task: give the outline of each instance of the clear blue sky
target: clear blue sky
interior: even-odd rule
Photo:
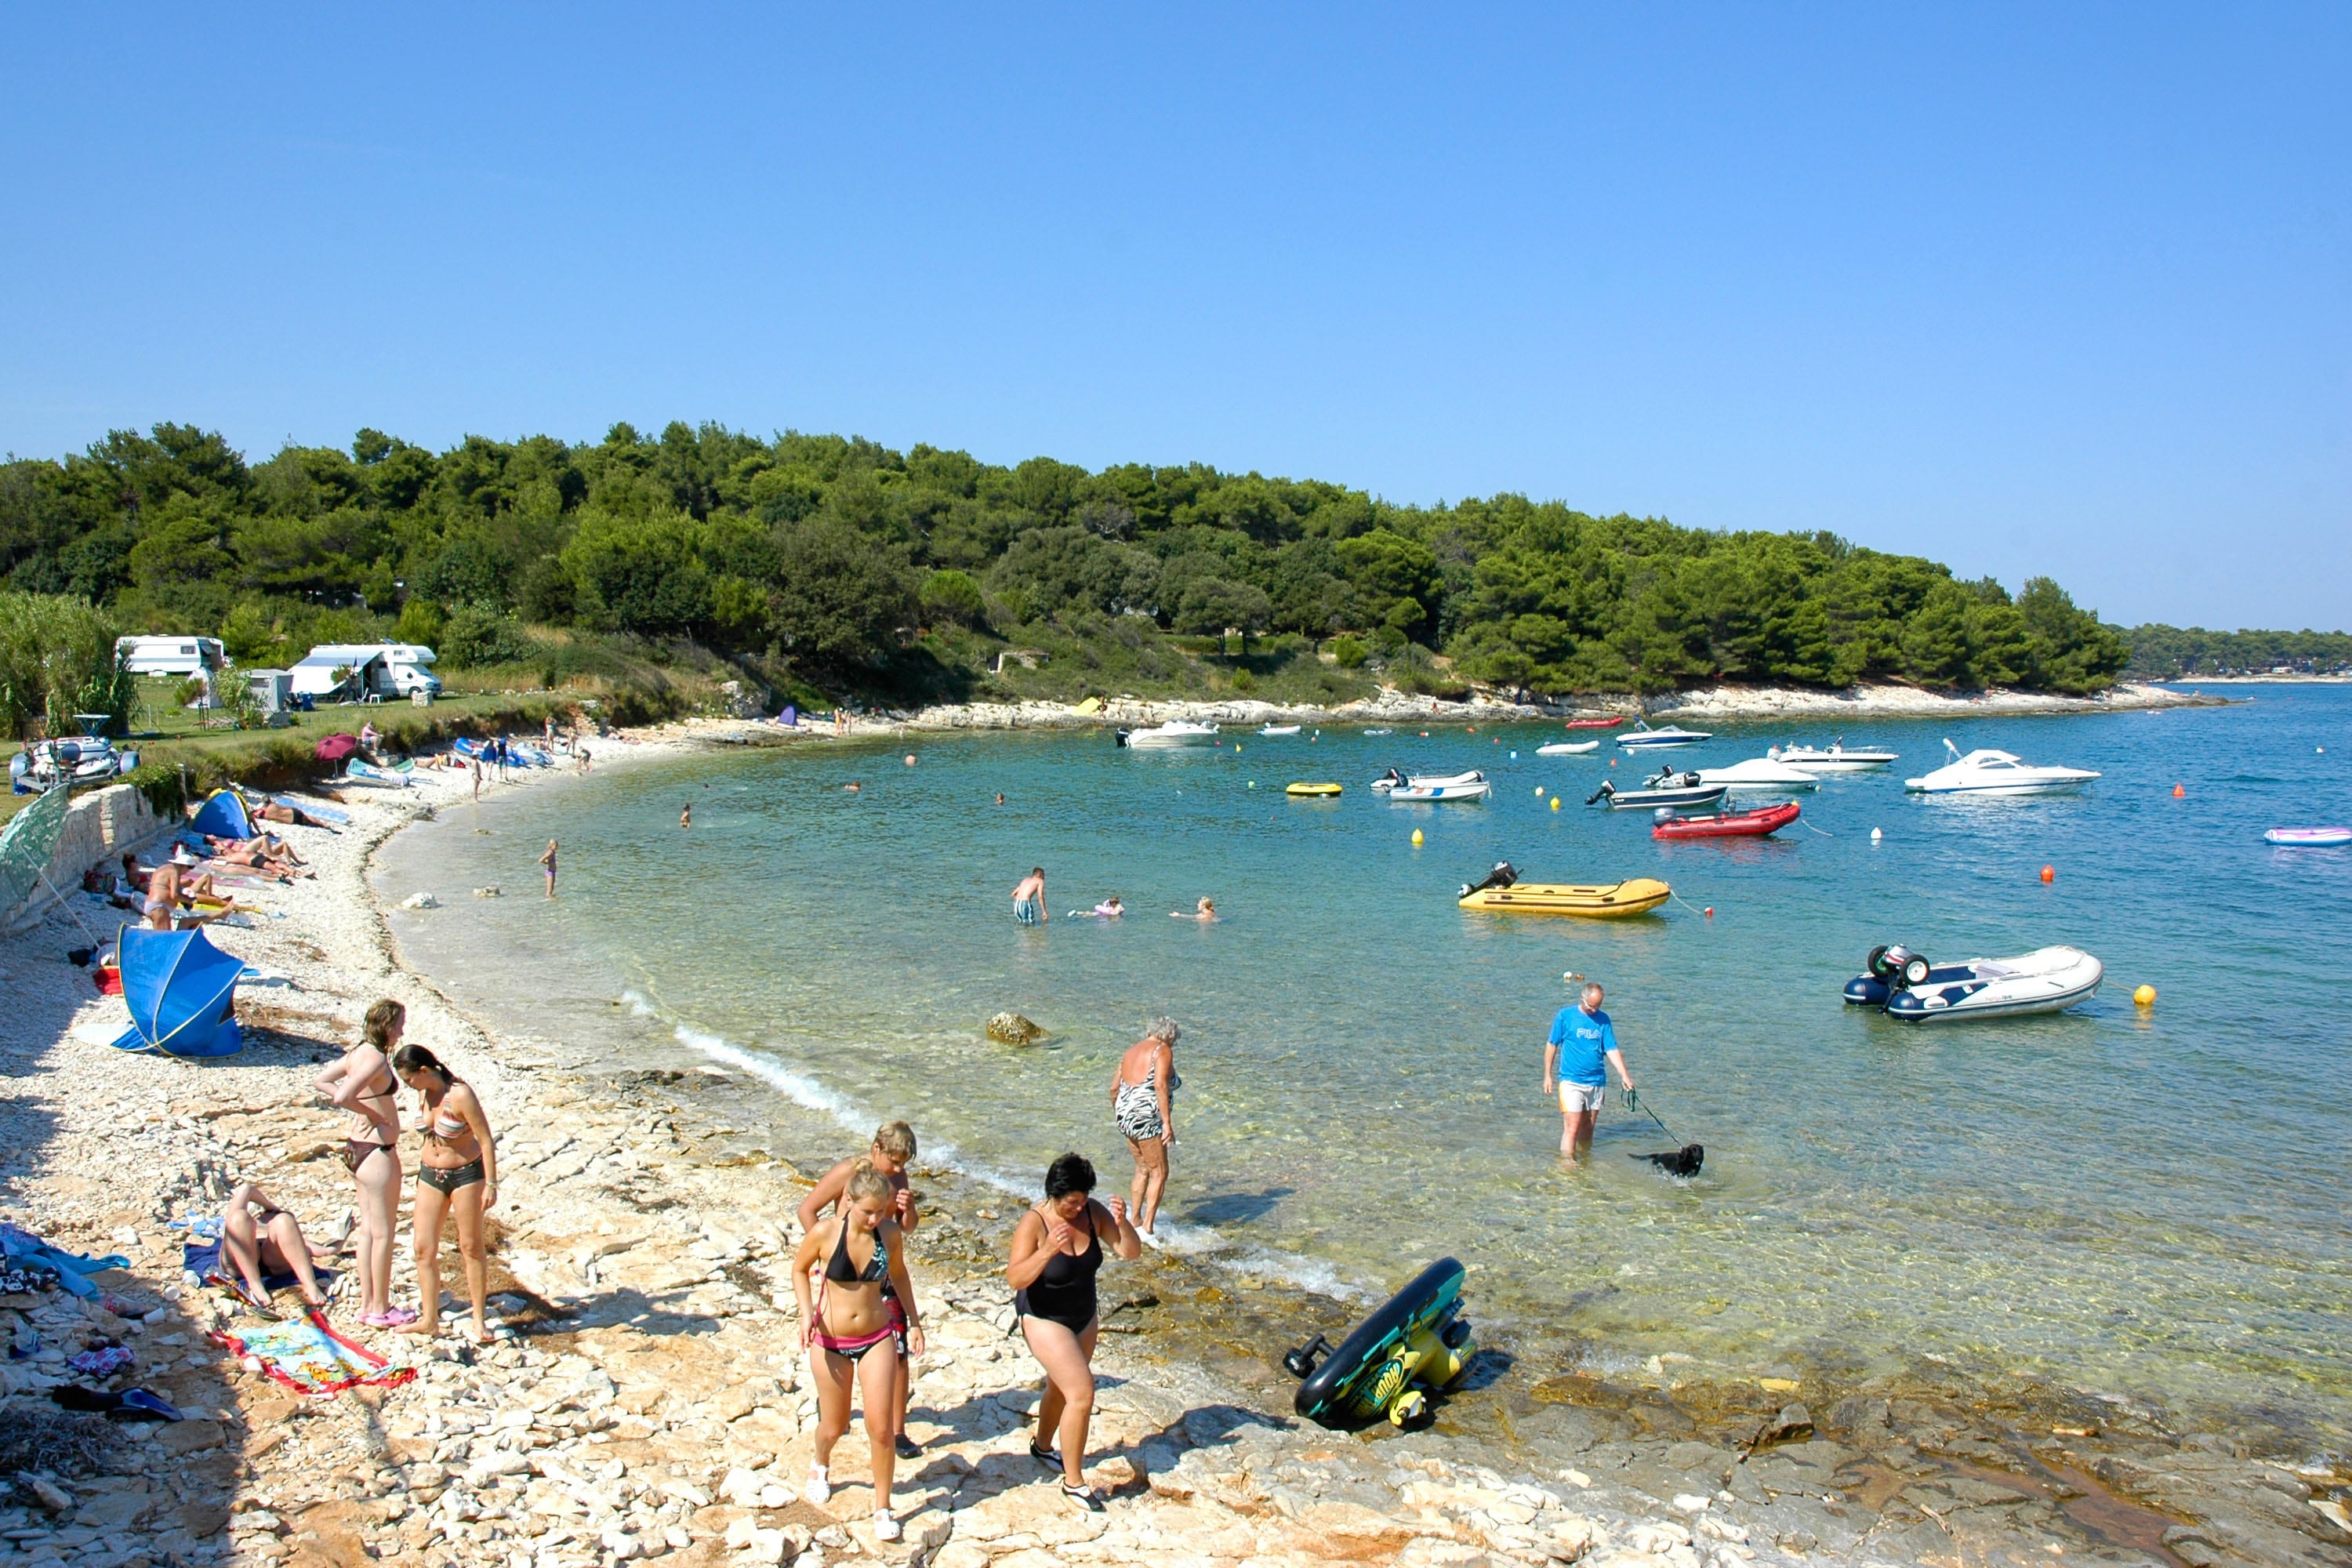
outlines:
[[[545,8],[10,6],[0,25],[0,140],[9,174],[0,267],[0,450],[58,456],[113,428],[173,418],[219,427],[255,456],[376,426],[437,447],[467,432],[596,438],[614,419],[827,430],[964,447],[990,460],[1184,461],[1342,481],[1417,502],[1507,489],[1715,528],[1824,528],[2009,582],[2047,570],[2114,620],[2352,626],[2352,7],[1653,5],[1489,7]]]

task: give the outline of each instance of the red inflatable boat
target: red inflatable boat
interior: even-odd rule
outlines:
[[[1796,820],[1802,811],[1798,802],[1786,802],[1745,812],[1708,816],[1668,817],[1653,825],[1653,838],[1666,839],[1766,836]]]
[[[1564,729],[1604,729],[1616,727],[1624,721],[1622,716],[1612,716],[1603,718],[1590,718],[1570,720],[1564,722]]]

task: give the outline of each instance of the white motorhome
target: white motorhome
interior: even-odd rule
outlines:
[[[375,645],[320,645],[290,668],[291,689],[296,697],[357,700],[410,694],[421,690],[437,694],[441,682],[425,668],[435,660],[433,649],[417,645],[383,644]]]
[[[217,638],[192,636],[128,636],[117,638],[116,652],[130,673],[140,675],[204,676],[207,679],[226,666],[225,645]]]
[[[394,693],[413,696],[419,691],[437,696],[443,684],[429,669],[436,661],[435,649],[420,645],[392,643],[383,646]]]
[[[380,647],[362,645],[320,645],[289,669],[291,690],[296,697],[359,699],[387,694],[390,689],[389,673]]]

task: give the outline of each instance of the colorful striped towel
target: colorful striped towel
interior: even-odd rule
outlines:
[[[276,1323],[241,1332],[215,1331],[211,1337],[238,1356],[258,1358],[266,1373],[287,1387],[308,1395],[329,1395],[362,1384],[392,1387],[415,1378],[415,1367],[394,1363],[336,1332],[315,1313],[305,1319]]]

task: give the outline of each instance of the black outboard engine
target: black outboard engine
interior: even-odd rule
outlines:
[[[1373,783],[1378,784],[1384,783],[1398,786],[1406,785],[1409,782],[1406,776],[1396,766],[1391,766]]]
[[[1612,782],[1604,780],[1595,794],[1586,799],[1585,804],[1589,805],[1612,796],[1616,794]]]
[[[1114,730],[1115,746],[1122,748],[1129,744],[1129,731],[1122,728]]]
[[[1478,882],[1463,886],[1456,898],[1466,898],[1475,892],[1492,888],[1507,888],[1516,884],[1519,879],[1515,868],[1507,861],[1498,862],[1486,877]]]

